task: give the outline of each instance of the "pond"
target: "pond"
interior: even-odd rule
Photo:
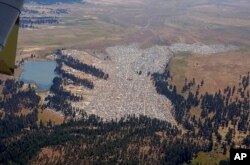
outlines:
[[[56,75],[54,72],[55,67],[56,69],[57,63],[54,61],[28,61],[24,63],[23,71],[20,77],[20,80],[25,82],[26,83],[35,83],[37,86],[37,91],[40,92],[49,90],[52,84],[53,80]]]

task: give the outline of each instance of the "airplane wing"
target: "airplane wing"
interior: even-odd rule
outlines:
[[[19,23],[19,18],[18,18],[8,38],[7,42],[5,46],[0,53],[0,73],[8,74],[9,75],[13,75],[14,73],[15,61],[16,55],[17,41],[18,37]]]
[[[14,73],[15,61],[17,44],[19,25],[19,15],[20,15],[24,0],[0,0],[0,73],[6,74],[9,75],[13,75]]]

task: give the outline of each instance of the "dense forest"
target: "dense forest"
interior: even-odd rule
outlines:
[[[12,163],[25,164],[28,162],[35,164],[38,162],[44,164],[104,164],[125,163],[136,164],[140,163],[157,164],[180,164],[184,162],[189,162],[196,153],[201,150],[207,150],[207,146],[194,141],[192,138],[176,138],[183,133],[172,125],[166,122],[148,118],[144,116],[137,117],[131,116],[116,121],[104,122],[96,116],[91,116],[76,122],[69,122],[53,128],[41,128],[35,131],[26,132],[25,136],[13,139],[8,143],[0,143],[0,161],[4,164]],[[37,152],[45,147],[47,147],[55,152],[67,156],[47,158],[46,152],[38,157]]]
[[[38,119],[37,116],[40,99],[40,97],[36,95],[35,91],[29,86],[27,90],[22,90],[24,83],[22,82],[17,82],[13,80],[6,80],[5,82],[1,80],[1,84],[4,85],[4,86],[0,95],[0,138],[9,137],[21,131],[26,128],[37,128],[37,127],[36,123]],[[30,113],[27,115],[18,114],[22,109],[30,110]]]

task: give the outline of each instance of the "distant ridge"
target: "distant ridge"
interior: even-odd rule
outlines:
[[[84,0],[27,0],[27,2],[35,2],[41,4],[47,4],[62,3],[73,3],[78,2],[79,3],[83,1]]]

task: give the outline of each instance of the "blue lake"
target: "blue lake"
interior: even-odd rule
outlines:
[[[55,69],[57,65],[55,61],[28,61],[24,63],[23,71],[20,77],[20,80],[25,82],[28,83],[34,83],[36,84],[38,88],[37,91],[42,92],[40,91],[45,91],[49,90],[52,84],[53,80],[56,75],[54,72],[54,68]]]

